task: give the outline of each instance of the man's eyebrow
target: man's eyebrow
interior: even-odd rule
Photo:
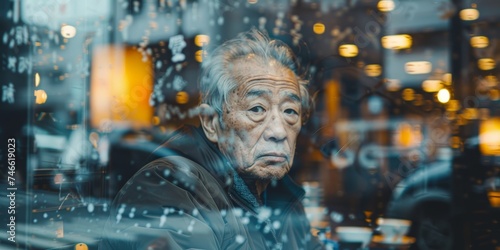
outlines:
[[[252,90],[248,91],[245,95],[246,99],[248,97],[259,97],[265,95],[263,94],[271,95],[271,92],[266,90]]]
[[[245,94],[245,98],[252,97],[258,97],[262,96],[266,94],[268,95],[272,95],[271,91],[265,90],[250,90]],[[285,92],[284,95],[293,100],[299,102],[301,102],[301,100],[299,96],[297,94],[293,93]]]
[[[301,102],[301,100],[299,96],[297,94],[293,93],[285,93],[285,95],[295,101],[300,102]]]

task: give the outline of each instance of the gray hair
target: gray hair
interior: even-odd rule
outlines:
[[[227,41],[217,48],[204,59],[199,87],[201,94],[201,103],[211,105],[221,118],[224,105],[228,105],[228,99],[229,93],[238,87],[238,83],[234,76],[230,72],[231,66],[236,61],[252,54],[256,57],[266,60],[273,59],[277,61],[283,66],[294,72],[300,87],[301,102],[302,110],[302,121],[306,120],[308,116],[311,103],[307,86],[309,82],[298,74],[299,64],[292,50],[284,43],[278,40],[272,40],[267,34],[252,27],[250,31],[239,34],[236,38]]]

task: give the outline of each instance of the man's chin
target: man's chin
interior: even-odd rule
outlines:
[[[240,172],[240,176],[245,179],[252,179],[264,181],[268,181],[279,180],[283,178],[286,174],[286,172],[280,171],[269,171],[269,169],[265,170],[267,171],[251,172],[246,171],[244,172]]]
[[[283,178],[286,175],[287,171],[278,171],[283,169],[274,169],[274,171],[267,169],[267,171],[262,172],[258,174],[258,178],[264,180],[272,181],[273,180],[279,180]]]

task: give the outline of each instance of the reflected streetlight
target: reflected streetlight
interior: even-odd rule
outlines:
[[[437,98],[440,103],[447,103],[450,99],[451,95],[448,89],[444,88],[440,90],[439,91],[437,94]]]
[[[411,101],[415,99],[415,95],[414,90],[410,88],[407,88],[402,91],[402,96],[403,100],[407,101]]]
[[[368,76],[373,77],[377,77],[381,75],[382,69],[381,65],[377,64],[369,64],[365,66],[365,74]]]
[[[439,91],[442,87],[442,81],[440,80],[434,80],[431,79],[423,81],[422,85],[422,89],[427,92],[435,92]]]
[[[414,61],[410,62],[407,62],[405,65],[405,71],[409,74],[426,74],[431,72],[432,68],[432,63],[427,61]]]
[[[40,79],[41,81],[39,73],[36,73],[35,76],[35,87],[38,87],[40,83]]]
[[[35,103],[38,104],[42,104],[46,102],[47,98],[47,93],[43,90],[35,90],[34,93],[35,98],[36,96]]]
[[[490,70],[495,68],[496,64],[494,59],[490,58],[482,58],[478,60],[478,65],[479,69],[484,70]]]
[[[475,37],[471,37],[470,42],[471,46],[475,48],[484,48],[488,46],[489,45],[489,41],[488,37],[484,36],[473,36]]]
[[[63,25],[61,28],[61,35],[65,38],[73,38],[76,34],[76,28],[74,26],[68,25]]]
[[[359,51],[357,46],[353,44],[344,44],[339,47],[339,54],[343,57],[353,57],[357,56]]]
[[[313,31],[314,33],[319,35],[324,33],[325,31],[325,25],[322,23],[315,23],[313,26]]]
[[[380,0],[377,4],[377,8],[382,12],[388,12],[394,10],[395,6],[395,4],[393,0]]]
[[[406,49],[411,48],[412,44],[412,38],[410,35],[406,34],[401,34],[399,35],[391,35],[385,36],[381,38],[382,46],[387,49],[393,49],[397,50],[402,49]]]
[[[207,35],[200,34],[200,35],[195,36],[194,42],[196,46],[201,47],[208,45],[210,41],[210,37]]]
[[[471,8],[467,8],[469,9],[465,9],[461,10],[459,14],[461,19],[465,21],[471,21],[475,20],[479,18],[479,12],[477,9]]]

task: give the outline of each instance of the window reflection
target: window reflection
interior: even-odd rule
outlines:
[[[491,249],[500,247],[499,177],[499,59],[500,3],[492,0],[482,1],[455,0],[361,1],[338,0],[330,1],[305,0],[283,1],[220,1],[204,0],[182,1],[153,0],[85,1],[2,1],[0,44],[2,52],[1,108],[2,122],[0,133],[3,145],[0,154],[4,166],[8,158],[7,139],[16,140],[16,172],[2,171],[0,184],[3,204],[8,204],[9,176],[15,179],[16,195],[16,241],[23,248],[46,249],[86,244],[91,248],[97,244],[113,198],[132,175],[147,163],[155,149],[183,124],[198,124],[198,83],[203,60],[210,57],[210,50],[239,33],[255,26],[292,47],[311,81],[309,88],[315,103],[308,122],[304,125],[298,140],[294,165],[290,174],[306,191],[305,207],[314,233],[322,236],[325,243],[345,249],[351,247],[341,235],[345,227],[369,228],[371,239],[363,246],[375,249],[387,249],[398,244],[419,249]],[[411,228],[391,241],[387,235],[383,220],[398,219],[390,227],[411,224]],[[13,246],[10,241],[1,241],[0,248]],[[441,235],[437,241],[432,234]]]

